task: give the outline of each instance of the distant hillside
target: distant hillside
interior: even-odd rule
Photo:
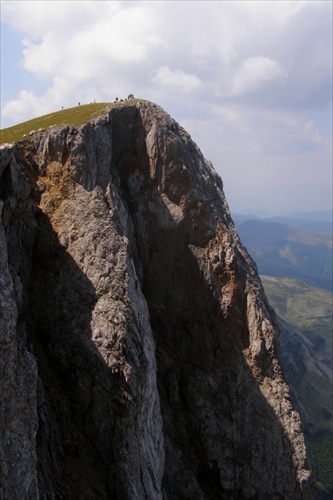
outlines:
[[[251,220],[262,220],[266,222],[274,222],[291,225],[300,229],[307,231],[329,233],[333,233],[332,212],[328,210],[320,211],[303,213],[293,216],[274,215],[267,217],[260,217],[254,214],[242,214],[236,213],[232,214],[233,219],[236,224]]]
[[[327,290],[315,288],[299,280],[262,276],[262,280],[265,290],[270,302],[276,311],[280,328],[281,357],[286,377],[291,386],[295,404],[301,415],[308,447],[315,466],[315,470],[321,492],[320,498],[327,500],[333,498],[333,481],[331,473],[333,469],[333,458],[332,454],[333,444],[333,372],[332,349],[332,293]]]
[[[261,220],[247,220],[236,224],[237,229],[243,243],[256,262],[260,274],[282,277],[290,277],[305,280],[310,284],[332,290],[332,233],[317,233],[303,230],[289,225]]]

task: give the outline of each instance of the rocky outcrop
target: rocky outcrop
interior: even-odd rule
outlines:
[[[186,132],[159,107],[146,101],[120,104],[80,127],[54,127],[1,149],[0,305],[1,353],[1,460],[0,497],[6,499],[185,499],[313,499],[300,418],[293,408],[279,362],[276,321],[263,291],[255,266],[240,242],[229,213],[221,180]]]

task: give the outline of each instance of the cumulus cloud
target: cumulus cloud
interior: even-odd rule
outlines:
[[[88,0],[83,2],[73,1],[61,1],[49,0],[48,2],[30,1],[28,0],[22,1],[2,0],[1,11],[3,20],[32,39],[37,40],[56,32],[67,37],[78,31],[78,25],[80,30],[85,30],[99,22],[101,18],[111,18],[121,10],[121,2],[116,1],[108,2],[97,2],[92,0]]]
[[[31,92],[25,90],[21,90],[19,94],[17,99],[13,99],[6,103],[2,111],[3,116],[10,116],[14,123],[22,120],[22,116],[36,116],[36,113],[38,113],[40,107],[35,95]]]
[[[21,63],[22,67],[28,71],[43,79],[54,75],[55,70],[61,65],[65,51],[65,45],[60,37],[56,37],[53,33],[45,36],[41,42],[37,43],[28,38],[24,38],[22,42],[23,46],[25,47],[23,51],[23,59]]]
[[[184,71],[178,69],[172,70],[167,66],[161,66],[156,72],[152,78],[152,82],[160,86],[168,88],[172,90],[175,89],[179,89],[186,93],[190,93],[195,90],[199,88],[202,84],[200,80],[196,75],[192,74],[185,73]]]
[[[129,9],[111,9],[111,14],[102,7],[99,18],[92,24],[86,22],[75,31],[71,31],[65,34],[52,23],[49,31],[37,39],[27,38],[23,41],[25,48],[23,52],[24,58],[22,63],[24,68],[40,77],[67,76],[74,79],[77,74],[80,79],[89,77],[98,80],[99,75],[96,71],[102,65],[108,66],[113,63],[130,64],[138,64],[147,58],[152,47],[159,44],[159,37],[154,34],[153,17],[145,7],[133,7]],[[89,7],[85,15],[90,15]],[[73,10],[72,15],[73,22],[75,13]],[[110,14],[105,18],[102,14]],[[81,2],[76,2],[80,6]]]
[[[268,57],[260,56],[254,56],[246,59],[242,61],[239,67],[235,72],[222,95],[222,96],[231,97],[243,95],[258,90],[269,81],[274,80],[284,81],[287,77],[287,71],[276,61]]]

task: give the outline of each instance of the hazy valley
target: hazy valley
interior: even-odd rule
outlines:
[[[236,226],[243,243],[255,260],[260,273],[280,277],[291,277],[304,280],[312,285],[332,290],[332,232],[316,232],[299,228],[290,224],[281,223],[265,219],[247,220],[239,223],[235,218]],[[309,220],[308,227],[326,225],[329,229],[330,221],[321,221],[317,223]],[[307,226],[303,220],[303,226]]]

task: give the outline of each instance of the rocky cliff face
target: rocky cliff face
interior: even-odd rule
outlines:
[[[255,266],[237,236],[223,192],[222,181],[184,130],[155,104],[142,102],[117,106],[78,129],[68,126],[52,128],[1,149],[0,188],[2,218],[0,222],[1,440],[0,498],[7,499],[192,499],[313,499],[300,418],[293,408],[278,358],[276,321],[265,297]]]

